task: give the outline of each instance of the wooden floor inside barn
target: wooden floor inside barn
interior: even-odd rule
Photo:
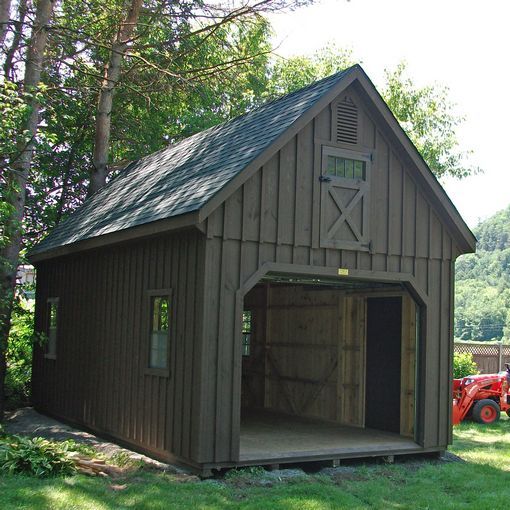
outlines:
[[[278,413],[265,410],[243,411],[241,421],[240,448],[240,461],[281,461],[332,458],[369,457],[379,455],[395,455],[419,451],[420,447],[411,439],[392,433],[371,429],[344,426],[325,421]]]

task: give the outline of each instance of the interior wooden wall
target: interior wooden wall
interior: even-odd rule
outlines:
[[[265,407],[288,412],[298,415],[311,416],[332,420],[336,419],[335,407],[338,354],[338,318],[339,296],[334,291],[292,286],[271,286],[268,292],[268,302],[267,335],[266,340],[268,361],[266,365]]]
[[[366,338],[366,296],[402,296],[402,344],[401,375],[401,435],[414,437],[416,358],[416,306],[412,298],[404,291],[351,292],[333,288],[292,285],[276,285],[267,283],[256,286],[245,298],[244,309],[252,311],[256,326],[254,330],[252,355],[243,361],[243,407],[262,407],[295,415],[314,417],[352,426],[364,427],[366,371],[365,364]],[[255,399],[253,387],[258,392]]]

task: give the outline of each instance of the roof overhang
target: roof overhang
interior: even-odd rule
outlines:
[[[129,241],[138,240],[188,228],[197,228],[203,232],[203,225],[200,225],[198,219],[198,211],[161,220],[110,233],[61,246],[47,251],[29,254],[29,261],[34,265],[45,260],[94,249],[101,248]]]

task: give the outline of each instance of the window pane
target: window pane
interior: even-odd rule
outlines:
[[[247,333],[249,334],[243,334],[243,338],[242,353],[243,356],[250,356],[250,352],[251,334]]]
[[[345,162],[343,158],[335,158],[336,160],[336,176],[340,177],[344,177],[345,175]]]
[[[169,302],[167,297],[152,297],[152,331],[167,331],[169,327]]]
[[[49,331],[47,349],[47,354],[54,355],[56,355],[56,336],[57,332],[56,328],[51,328]]]
[[[166,298],[160,298],[160,330],[167,331],[168,329],[169,323],[168,325],[169,306],[168,299]]]
[[[57,326],[57,303],[51,301],[50,306],[50,312],[49,310],[50,317],[50,321],[49,327],[52,328],[56,328]]]
[[[337,159],[333,156],[328,156],[327,159],[327,174],[334,175],[335,175],[336,170],[335,169],[335,163],[336,165],[335,159]]]
[[[242,324],[242,356],[249,356],[250,354],[251,337],[252,331],[252,311],[243,311]]]
[[[48,324],[47,331],[48,339],[46,347],[46,354],[53,356],[57,355],[56,354],[57,333],[58,319],[58,303],[55,298],[49,298],[48,301]]]
[[[251,326],[252,316],[251,311],[243,311],[243,333],[247,333],[251,332]]]
[[[362,176],[362,168],[361,161],[355,161],[354,164],[354,177],[357,178],[361,178]]]
[[[354,161],[349,159],[346,159],[345,162],[345,177],[348,178],[354,178]]]
[[[158,331],[151,334],[150,359],[150,368],[158,368],[163,369],[167,368],[167,356],[168,336],[167,332]]]
[[[342,178],[355,179],[359,179],[366,180],[366,162],[359,160],[350,159],[346,158],[328,155],[327,158],[327,167],[326,172],[327,174]]]
[[[152,298],[152,312],[153,316],[152,323],[152,331],[158,331],[159,329],[159,319],[160,313],[159,309],[160,299],[159,297],[154,297],[156,298]]]
[[[169,323],[169,296],[155,296],[151,298],[151,328],[149,356],[149,368],[155,368],[164,369],[168,368]]]

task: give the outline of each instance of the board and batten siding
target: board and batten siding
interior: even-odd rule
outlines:
[[[44,309],[48,297],[59,297],[57,356],[55,360],[45,358],[41,347],[35,347],[33,371],[33,400],[36,408],[53,415],[88,427],[137,446],[163,459],[172,458],[192,459],[198,456],[196,439],[198,434],[199,396],[192,388],[199,388],[200,345],[193,341],[201,336],[200,308],[203,291],[204,236],[196,229],[52,260],[38,264],[37,305],[37,331],[46,331],[47,314]],[[172,289],[170,320],[170,377],[151,375],[148,370],[150,314],[148,290]]]
[[[450,440],[448,435],[451,403],[449,381],[451,374],[452,344],[453,262],[460,252],[446,223],[439,218],[429,198],[415,178],[416,170],[405,165],[404,160],[352,88],[345,91],[359,107],[359,132],[357,146],[331,141],[333,107],[325,108],[251,176],[207,218],[203,323],[208,325],[204,328],[201,389],[202,413],[199,438],[199,461],[206,463],[233,462],[239,457],[241,373],[240,315],[247,282],[254,284],[253,275],[269,262],[285,268],[297,267],[301,273],[316,274],[324,269],[334,276],[338,268],[348,268],[351,274],[375,275],[374,281],[384,274],[388,282],[412,279],[415,290],[422,298],[421,337],[418,381],[427,381],[418,387],[418,441],[425,448],[445,448]],[[369,228],[370,248],[360,250],[324,248],[320,244],[321,149],[323,145],[371,153],[370,175]]]

